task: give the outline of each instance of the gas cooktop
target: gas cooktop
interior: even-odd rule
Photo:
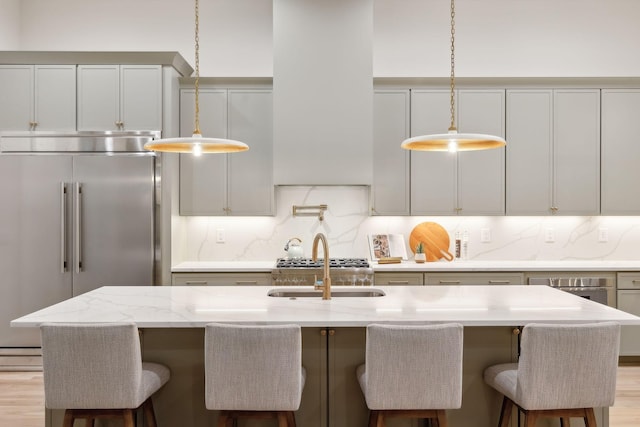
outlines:
[[[314,261],[310,258],[295,258],[291,259],[287,258],[279,258],[277,261],[276,268],[322,268],[324,265],[324,259],[320,258],[316,261]],[[330,258],[329,263],[330,268],[369,268],[369,261],[365,258]]]

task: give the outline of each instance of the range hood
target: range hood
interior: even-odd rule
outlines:
[[[274,181],[275,185],[368,185],[372,184],[373,128],[373,0],[273,0],[274,36],[274,76],[273,80],[274,114]]]

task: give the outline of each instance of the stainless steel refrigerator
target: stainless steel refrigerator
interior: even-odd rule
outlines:
[[[115,133],[88,133],[47,135],[32,133],[0,137],[0,349],[35,348],[40,346],[39,330],[27,328],[11,328],[8,323],[15,318],[105,285],[152,285],[154,266],[154,227],[155,157],[141,146],[148,140],[159,136],[158,132]]]

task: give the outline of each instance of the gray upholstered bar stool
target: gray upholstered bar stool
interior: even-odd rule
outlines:
[[[538,418],[547,417],[560,418],[562,426],[568,427],[571,417],[583,418],[586,427],[597,427],[593,407],[609,407],[614,404],[619,348],[620,326],[612,321],[594,324],[552,325],[538,324],[529,324],[523,328],[521,336],[521,349],[519,363],[498,364],[487,368],[484,373],[484,379],[486,383],[504,395],[499,422],[500,427],[509,426],[512,409],[515,404],[525,415],[525,427],[535,427]]]
[[[82,325],[70,324],[45,324],[41,326],[45,399],[45,406],[50,409],[65,409],[63,427],[73,427],[75,419],[86,419],[86,426],[92,426],[96,418],[122,418],[126,427],[134,427],[134,411],[142,406],[148,427],[155,427],[156,423],[151,396],[170,379],[170,371],[166,366],[155,363],[142,362],[139,337],[136,325],[132,323]]]
[[[383,427],[385,417],[423,418],[432,420],[432,425],[439,427],[447,427],[446,409],[460,409],[462,401],[463,326],[458,324],[422,325],[394,325],[372,324],[367,327],[365,363],[357,368],[356,374],[370,411],[369,420],[369,427]]]
[[[295,427],[294,413],[300,406],[302,392],[306,377],[306,372],[302,365],[302,349],[301,328],[296,325],[280,325],[258,326],[215,324],[205,326],[205,403],[208,410],[219,410],[218,427],[231,426],[234,420],[241,418],[277,418],[279,427]]]

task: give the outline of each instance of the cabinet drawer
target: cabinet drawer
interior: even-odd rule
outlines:
[[[524,282],[524,275],[521,273],[427,273],[425,276],[425,285],[522,285]]]
[[[214,286],[237,285],[253,286],[258,285],[271,286],[271,273],[172,273],[172,285],[177,286]]]
[[[640,273],[617,273],[617,289],[640,289]]]
[[[423,277],[424,277],[423,273],[375,273],[374,280],[375,285],[382,286],[391,286],[396,285],[400,286],[413,285],[424,285]]]

